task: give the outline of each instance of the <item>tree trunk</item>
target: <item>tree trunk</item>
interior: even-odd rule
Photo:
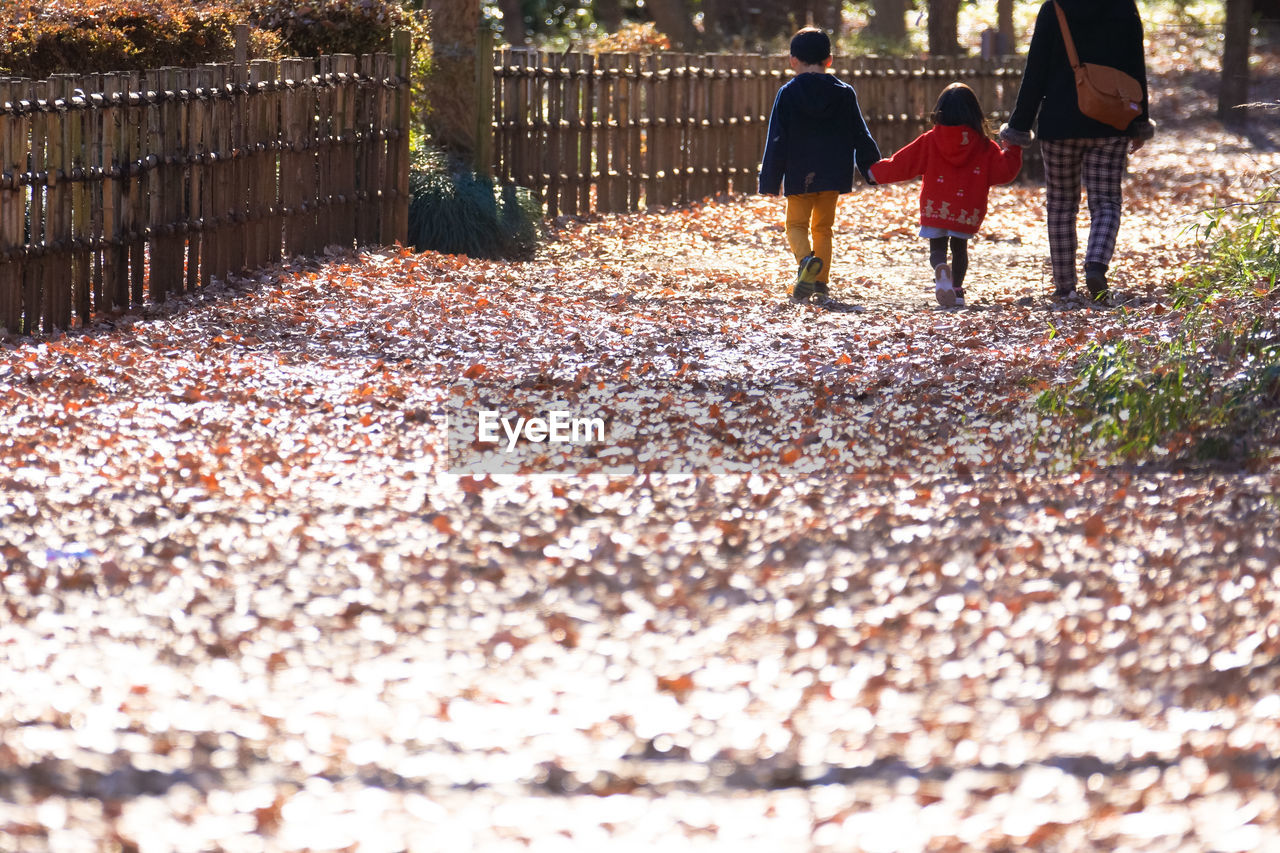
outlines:
[[[595,0],[594,4],[596,20],[606,32],[613,33],[620,29],[623,18],[620,0]]]
[[[997,9],[998,51],[1006,55],[1015,53],[1016,35],[1014,31],[1013,14],[1014,0],[998,0]]]
[[[657,29],[671,40],[673,46],[682,49],[691,49],[697,41],[697,33],[693,26],[691,14],[686,0],[650,0],[645,5],[652,16]]]
[[[929,0],[928,9],[928,51],[931,56],[955,56],[962,53],[958,42],[958,20],[960,0]]]
[[[503,35],[507,42],[513,46],[520,46],[524,44],[528,35],[523,12],[523,5],[521,0],[499,0],[499,7],[502,13],[503,27]]]
[[[434,139],[441,147],[467,156],[474,151],[478,112],[476,77],[476,57],[480,19],[480,0],[426,0],[424,6],[427,10],[432,44],[432,71],[425,83],[427,101],[430,106],[426,122]]]
[[[1249,75],[1249,64],[1252,18],[1252,0],[1226,0],[1226,16],[1218,108],[1218,116],[1225,123],[1237,125],[1247,121],[1248,111],[1239,105],[1248,103]]]
[[[906,18],[908,7],[908,0],[874,0],[871,16],[866,28],[866,35],[892,43],[906,42],[907,36]]]
[[[806,0],[806,17],[811,16],[815,26],[820,28],[832,35],[834,40],[841,33],[842,27],[842,3],[837,0]]]
[[[795,4],[773,0],[758,0],[746,4],[738,0],[702,0],[701,9],[703,14],[702,47],[707,50],[730,48],[736,50],[756,50],[764,43],[782,36],[788,39],[795,30],[804,25],[809,15],[813,14],[816,26],[823,26],[817,12],[810,12],[805,3]],[[816,9],[820,4],[819,0],[805,0]]]

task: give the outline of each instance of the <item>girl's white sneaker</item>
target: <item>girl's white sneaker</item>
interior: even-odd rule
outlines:
[[[939,304],[945,307],[951,307],[956,305],[956,292],[953,285],[952,271],[948,264],[944,263],[935,266],[935,296]]]

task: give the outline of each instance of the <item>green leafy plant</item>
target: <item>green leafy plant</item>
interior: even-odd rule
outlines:
[[[1198,228],[1206,249],[1204,259],[1186,270],[1172,288],[1175,306],[1184,313],[1178,333],[1169,340],[1142,347],[1121,341],[1089,347],[1076,366],[1076,380],[1070,387],[1044,392],[1037,401],[1043,412],[1073,417],[1080,425],[1076,433],[1080,445],[1098,443],[1127,458],[1163,452],[1194,459],[1235,459],[1250,456],[1262,444],[1276,439],[1275,414],[1280,407],[1280,314],[1277,310],[1277,279],[1280,275],[1280,198],[1275,187],[1267,187],[1252,203],[1214,209]]]
[[[1102,443],[1129,457],[1148,452],[1172,431],[1186,425],[1203,390],[1204,376],[1188,372],[1182,364],[1174,363],[1122,341],[1092,345],[1079,360],[1075,384],[1067,388],[1047,391],[1039,399],[1040,408],[1047,413],[1072,416],[1080,424],[1075,434],[1081,443]]]
[[[498,185],[492,179],[476,174],[439,152],[429,151],[417,154],[410,177],[409,241],[416,249],[487,258],[524,256],[534,251],[542,235],[540,203],[530,190],[512,185]]]

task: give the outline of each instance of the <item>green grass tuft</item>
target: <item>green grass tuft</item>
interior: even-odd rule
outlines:
[[[541,205],[531,190],[511,185],[498,185],[493,181],[450,162],[441,154],[432,152],[418,155],[410,174],[409,241],[417,250],[430,250],[479,258],[507,258],[527,256],[535,250],[542,238]]]

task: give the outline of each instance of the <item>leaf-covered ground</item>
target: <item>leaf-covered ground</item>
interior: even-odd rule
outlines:
[[[1136,158],[1114,277],[1123,308],[1064,310],[1049,303],[1041,192],[1030,185],[999,189],[973,254],[966,311],[933,305],[911,185],[857,191],[841,202],[834,311],[788,304],[779,200],[745,197],[676,210],[565,223],[537,259],[511,264],[388,250],[283,268],[188,301],[50,339],[10,341],[0,353],[0,850],[743,850],[1260,850],[1280,846],[1280,590],[1276,456],[1234,468],[1071,462],[1062,426],[1035,413],[1034,394],[1069,375],[1070,358],[1094,341],[1169,334],[1179,322],[1165,288],[1197,250],[1186,228],[1214,200],[1246,199],[1279,158],[1212,124],[1176,120],[1200,95],[1165,81],[1171,128]],[[518,385],[558,378],[643,398],[633,409],[641,470],[621,477],[581,459],[573,474],[462,476],[450,466],[440,419],[458,387],[496,406],[519,403]],[[687,406],[728,383],[755,402],[700,412]],[[730,448],[749,470],[726,470],[713,448]]]

